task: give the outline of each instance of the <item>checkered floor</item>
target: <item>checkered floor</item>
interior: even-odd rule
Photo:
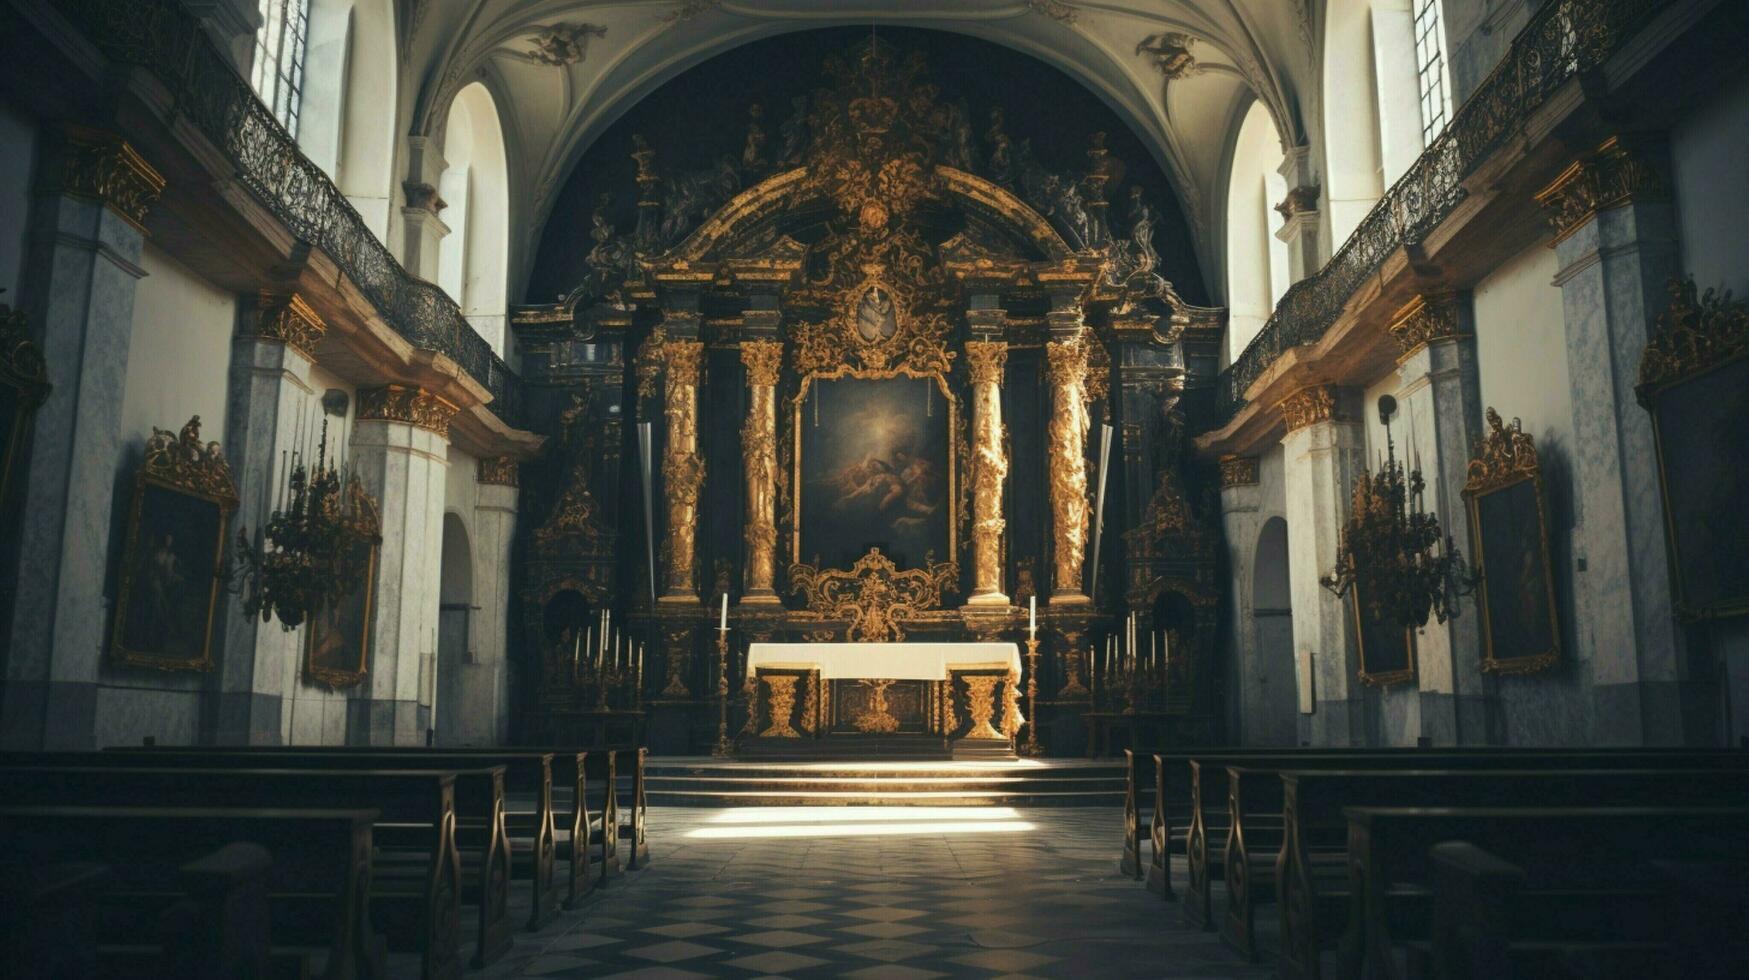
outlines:
[[[937,977],[1264,977],[1272,971],[1243,963],[1213,936],[1182,926],[1178,908],[1116,873],[1121,816],[1103,809],[867,807],[741,808],[723,809],[650,809],[651,868],[620,877],[538,935],[519,934],[513,954],[480,975],[494,977],[848,977],[901,979]]]

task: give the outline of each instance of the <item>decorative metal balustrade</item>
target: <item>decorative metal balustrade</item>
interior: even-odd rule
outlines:
[[[1228,421],[1245,405],[1244,392],[1288,349],[1317,342],[1337,320],[1350,298],[1396,249],[1423,241],[1466,197],[1461,183],[1513,134],[1520,132],[1527,119],[1557,89],[1579,75],[1597,69],[1667,5],[1667,0],[1549,0],[1537,11],[1494,70],[1456,112],[1450,124],[1378,202],[1323,269],[1287,289],[1267,323],[1217,382],[1218,422]]]
[[[55,8],[113,64],[135,67],[152,75],[170,93],[172,118],[186,120],[235,165],[237,178],[296,236],[324,250],[371,301],[390,327],[418,348],[446,354],[493,395],[492,411],[514,426],[521,418],[520,379],[466,320],[456,303],[439,287],[411,275],[367,226],[350,202],[321,169],[302,154],[295,141],[201,28],[176,0],[59,0]]]

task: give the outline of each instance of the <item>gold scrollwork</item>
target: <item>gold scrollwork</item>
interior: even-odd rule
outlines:
[[[917,614],[941,606],[942,594],[958,580],[958,567],[953,563],[928,562],[927,568],[900,570],[874,547],[848,570],[821,569],[802,563],[793,564],[788,571],[792,591],[803,595],[810,617],[847,620],[846,638],[853,642],[901,642],[905,636],[901,623]]]
[[[264,291],[260,297],[257,315],[256,336],[285,343],[314,360],[316,355],[316,349],[326,332],[326,323],[297,293],[278,295]]]
[[[1049,499],[1053,517],[1055,597],[1080,597],[1090,510],[1087,489],[1085,438],[1089,422],[1084,391],[1087,368],[1087,347],[1080,338],[1069,340],[1054,340],[1047,343],[1047,371],[1052,391],[1052,413],[1047,426]]]
[[[994,341],[968,341],[965,346],[972,387],[973,440],[971,450],[970,483],[972,506],[973,591],[969,601],[1007,604],[1002,591],[1001,544],[1006,523],[1002,511],[1003,486],[1009,470],[1001,411],[1000,389],[1008,344]]]
[[[1233,487],[1255,485],[1259,483],[1259,458],[1233,455],[1224,455],[1217,462],[1220,478],[1220,484],[1223,489]]]
[[[434,432],[441,436],[447,436],[450,422],[457,413],[457,407],[446,400],[419,387],[391,384],[385,386],[358,390],[358,421],[391,421],[405,423]]]
[[[800,738],[800,734],[792,725],[792,716],[795,706],[796,688],[801,677],[795,674],[765,674],[760,676],[768,691],[770,724],[759,736],[765,738]]]
[[[867,697],[859,706],[850,719],[852,726],[862,733],[889,734],[897,731],[901,724],[891,713],[886,693],[895,681],[888,679],[865,679],[857,682],[868,689]]]
[[[776,515],[778,470],[776,436],[777,409],[775,388],[781,368],[783,344],[773,341],[746,341],[741,344],[741,359],[746,369],[750,395],[747,417],[741,433],[746,499],[746,522],[744,532],[747,551],[744,601],[775,602],[773,586],[775,580],[777,536]]]
[[[517,487],[519,482],[519,468],[517,462],[509,456],[497,456],[478,459],[476,467],[476,482],[480,484]]]
[[[1477,603],[1481,613],[1484,650],[1482,671],[1507,675],[1521,675],[1547,670],[1558,662],[1560,650],[1558,605],[1556,601],[1540,463],[1533,437],[1522,431],[1521,421],[1515,417],[1508,426],[1492,406],[1486,409],[1487,435],[1478,440],[1467,468],[1467,480],[1462,492],[1468,505],[1476,567],[1483,572],[1478,585]],[[1540,599],[1548,615],[1550,647],[1525,656],[1504,656],[1496,649],[1491,612],[1490,590],[1501,587],[1501,583],[1491,583],[1486,574],[1488,558],[1484,546],[1481,498],[1526,482],[1531,483],[1537,527],[1537,551],[1533,559],[1539,562],[1544,595]],[[1496,595],[1491,597],[1496,601],[1508,598]]]
[[[1661,199],[1667,195],[1665,182],[1654,168],[1612,136],[1606,140],[1587,158],[1574,162],[1536,196],[1555,235],[1551,247],[1570,236],[1597,212],[1622,206],[1638,198]]]
[[[1656,393],[1665,386],[1682,381],[1749,353],[1749,301],[1734,299],[1729,292],[1721,294],[1710,288],[1698,295],[1694,281],[1674,277],[1667,286],[1671,301],[1659,317],[1641,358],[1636,394],[1642,405],[1650,406]]]
[[[1345,415],[1339,407],[1334,387],[1320,385],[1303,388],[1287,396],[1279,403],[1278,408],[1289,432],[1295,431],[1320,422],[1346,420]]]
[[[662,473],[668,516],[668,537],[664,549],[668,558],[665,601],[696,601],[694,578],[698,502],[705,478],[705,462],[698,450],[697,394],[703,347],[701,341],[666,340],[664,352],[666,363],[664,400],[667,434]]]
[[[64,157],[62,161],[61,188],[64,193],[99,201],[142,232],[148,211],[157,201],[165,186],[165,179],[129,144],[117,135],[80,126],[67,126],[65,134]]]
[[[1404,357],[1435,341],[1469,336],[1459,317],[1459,307],[1456,297],[1449,293],[1418,295],[1395,313],[1387,329],[1398,344]]]

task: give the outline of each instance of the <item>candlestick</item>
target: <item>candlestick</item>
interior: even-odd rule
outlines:
[[[719,631],[727,631],[728,593],[723,592],[720,610],[720,616]]]
[[[1037,697],[1038,643],[1036,636],[1030,636],[1027,641],[1027,690],[1028,704],[1027,737],[1021,751],[1026,756],[1038,756],[1042,754],[1042,747],[1038,741],[1037,732],[1039,721]]]
[[[636,710],[642,710],[643,686],[643,678],[646,655],[645,645],[641,641],[638,645],[638,653],[634,693],[634,705]]]
[[[1029,634],[1036,635],[1037,624],[1036,623],[1036,595],[1029,596]]]
[[[727,670],[728,648],[728,632],[726,626],[726,592],[723,626],[719,628],[719,635],[717,643],[717,685],[718,721],[716,742],[712,753],[714,757],[723,758],[732,756],[734,750],[727,736],[727,699],[728,689]]]

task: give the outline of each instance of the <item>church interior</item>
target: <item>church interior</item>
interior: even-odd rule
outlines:
[[[1578,978],[1749,977],[1749,6],[1707,0],[0,0],[0,953],[14,978],[1033,977]]]

